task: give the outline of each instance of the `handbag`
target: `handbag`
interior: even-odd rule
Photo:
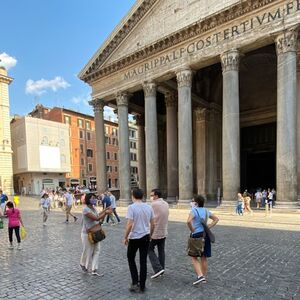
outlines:
[[[20,236],[23,241],[26,237],[27,235],[27,233],[26,229],[22,226],[20,228]]]
[[[105,239],[106,237],[105,231],[102,228],[99,222],[98,224],[97,224],[89,229],[88,230],[88,240],[93,244],[97,243]]]
[[[208,217],[208,213],[207,209],[205,209],[206,215],[206,216],[205,220],[201,219],[201,223],[204,229],[205,233],[208,237],[211,243],[214,243],[215,241],[215,236],[210,229],[207,224]],[[200,219],[200,216],[196,208],[196,211]]]

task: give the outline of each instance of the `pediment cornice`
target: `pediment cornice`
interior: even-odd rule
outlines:
[[[101,67],[106,60],[125,38],[130,32],[158,0],[145,0],[140,5],[110,42],[93,62],[90,67],[80,74],[80,79],[88,83],[92,82],[106,76],[118,71],[130,65],[138,62],[150,56],[188,40],[192,38],[205,33],[226,23],[244,15],[252,12],[279,0],[244,0],[224,10],[209,16],[197,22],[183,28],[149,45],[102,68]]]

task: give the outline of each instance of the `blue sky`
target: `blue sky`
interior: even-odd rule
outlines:
[[[134,4],[135,0],[28,0],[24,1],[16,0],[0,1],[1,15],[0,58],[8,69],[9,75],[15,79],[9,88],[10,96],[10,115],[25,115],[33,109],[36,104],[40,103],[49,107],[62,106],[86,113],[93,114],[92,110],[87,104],[91,90],[89,86],[77,78],[78,74],[88,61]]]

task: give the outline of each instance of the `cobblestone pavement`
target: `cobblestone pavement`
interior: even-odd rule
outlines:
[[[63,212],[58,210],[51,212],[47,228],[43,228],[41,215],[37,207],[37,200],[21,199],[22,215],[29,235],[23,244],[23,250],[8,250],[7,230],[0,230],[0,299],[150,299],[290,299],[300,299],[300,258],[299,254],[300,244],[300,229],[299,214],[275,214],[267,219],[260,212],[253,216],[237,217],[228,212],[218,211],[221,221],[214,231],[216,235],[216,242],[213,246],[213,256],[209,261],[209,271],[206,283],[195,287],[191,284],[195,277],[190,260],[185,251],[188,232],[186,225],[187,211],[172,210],[166,249],[166,275],[154,280],[147,279],[147,290],[145,294],[131,294],[128,290],[130,278],[126,257],[126,247],[122,245],[125,220],[119,226],[106,226],[107,238],[101,243],[100,268],[106,275],[100,279],[81,273],[79,262],[81,251],[80,231],[81,227],[80,221],[63,224],[64,218]],[[275,223],[279,223],[279,228],[284,227],[285,230],[273,228]],[[148,264],[148,274],[152,274],[152,267]],[[121,216],[126,210],[120,207]],[[76,212],[80,217],[80,208]]]

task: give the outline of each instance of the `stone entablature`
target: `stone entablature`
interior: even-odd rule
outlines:
[[[144,49],[134,54],[134,60],[129,59],[128,57],[114,65],[102,70],[102,75],[98,77],[99,74],[88,80],[92,85],[93,89],[93,97],[100,97],[106,100],[113,99],[118,90],[128,90],[133,91],[141,88],[142,82],[154,79],[158,82],[160,77],[174,77],[176,72],[187,64],[198,69],[212,63],[220,60],[220,54],[231,49],[236,48],[245,52],[274,42],[275,37],[286,28],[290,28],[300,23],[300,0],[294,1],[270,1],[259,1],[252,7],[244,8],[246,1],[234,6],[235,10],[238,6],[241,11],[236,11],[232,18],[222,11],[222,18],[210,26],[201,24],[206,21],[206,19],[199,23],[193,25],[194,27],[189,29],[185,28],[179,33],[174,33],[173,38],[169,37],[164,42],[160,41],[153,45],[149,46],[148,50]],[[228,22],[224,26],[222,22]]]

